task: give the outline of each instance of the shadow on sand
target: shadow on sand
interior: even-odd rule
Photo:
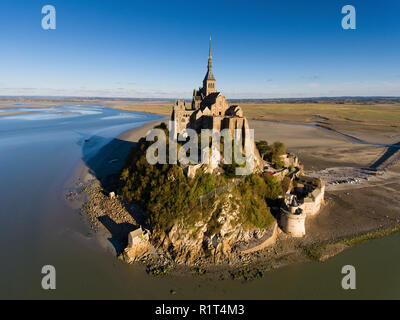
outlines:
[[[111,139],[98,136],[94,136],[89,139],[87,139],[83,142],[82,151],[82,159],[88,168],[90,173],[98,179],[105,190],[109,192],[110,184],[109,177],[118,175],[118,176],[124,166],[126,157],[128,156],[131,150],[136,144],[136,142],[132,142],[115,138]]]
[[[118,224],[108,216],[105,215],[98,218],[103,225],[111,234],[111,238],[108,239],[114,247],[116,251],[116,255],[119,256],[123,251],[126,247],[128,243],[128,234],[138,228],[138,226],[133,225],[129,223],[122,223]]]
[[[394,164],[398,161],[400,161],[400,141],[392,146],[387,148],[386,152],[370,166],[371,169],[378,170],[382,170],[387,168]]]
[[[82,159],[88,168],[90,173],[99,180],[106,195],[112,191],[118,191],[119,187],[119,181],[120,173],[125,164],[125,160],[136,143],[115,138],[111,139],[98,136],[94,136],[79,143],[82,144]],[[115,248],[117,256],[122,253],[127,244],[128,234],[139,227],[129,223],[116,223],[113,219],[106,215],[98,218],[99,222],[110,232],[112,238],[107,238]],[[145,225],[145,216],[144,211],[134,205],[129,205],[121,203],[132,216],[137,223],[141,225]]]

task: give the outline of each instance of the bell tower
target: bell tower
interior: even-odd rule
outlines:
[[[211,47],[211,37],[210,35],[209,52],[208,63],[207,72],[203,81],[203,89],[205,96],[209,95],[210,93],[217,92],[216,87],[216,81],[212,72],[212,66]]]

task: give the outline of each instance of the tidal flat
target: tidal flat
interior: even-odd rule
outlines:
[[[399,233],[358,244],[323,262],[297,259],[293,256],[282,256],[281,261],[286,267],[268,271],[250,281],[243,281],[245,273],[238,273],[217,281],[208,275],[193,275],[189,282],[186,277],[172,274],[157,277],[147,274],[146,267],[140,264],[127,265],[116,258],[116,249],[108,232],[93,232],[80,214],[80,203],[69,198],[88,181],[75,180],[86,170],[88,179],[99,179],[116,170],[124,160],[113,163],[105,156],[106,170],[99,170],[97,160],[93,163],[94,156],[116,138],[120,146],[127,148],[140,136],[145,134],[146,126],[134,135],[129,129],[149,122],[160,121],[161,117],[107,108],[103,103],[86,101],[60,104],[50,101],[42,106],[61,105],[60,110],[36,115],[19,115],[15,118],[1,117],[0,144],[2,158],[0,191],[2,204],[1,214],[3,221],[0,234],[2,271],[0,296],[6,298],[111,298],[152,299],[156,298],[185,299],[208,298],[256,299],[303,298],[370,298],[391,299],[400,298],[400,278]],[[349,185],[349,189],[327,191],[327,202],[320,216],[309,221],[306,229],[327,243],[337,236],[343,237],[371,232],[377,228],[394,225],[400,218],[398,165],[389,170],[389,180],[356,187]],[[271,141],[281,140],[287,144],[289,151],[297,154],[307,170],[318,171],[333,167],[360,167],[370,165],[385,153],[385,146],[358,144],[342,135],[305,124],[270,121],[252,121],[251,125],[255,130],[256,138]],[[57,289],[52,293],[41,290],[41,266],[52,263],[57,269]],[[398,136],[396,129],[375,134],[354,130],[353,135],[368,142],[395,143]],[[355,265],[357,272],[357,290],[350,292],[341,289],[341,267],[347,264]]]

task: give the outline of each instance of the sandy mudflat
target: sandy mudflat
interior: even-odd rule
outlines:
[[[16,115],[31,114],[38,113],[41,111],[26,111],[22,112],[6,112],[0,113],[0,117],[3,116],[11,116]]]
[[[400,224],[400,167],[398,164],[380,176],[371,178],[359,184],[344,184],[327,187],[327,191],[325,196],[326,204],[318,215],[306,220],[306,237],[300,240],[294,240],[299,245],[315,242],[335,239]],[[358,144],[339,134],[312,126],[308,126],[265,121],[250,120],[250,127],[255,128],[255,140],[264,139],[271,143],[277,140],[284,142],[287,146],[289,151],[297,154],[305,167],[306,173],[311,170],[318,175],[318,170],[330,168],[351,168],[361,168],[368,167],[380,158],[388,148],[384,147]],[[352,136],[373,143],[393,143],[399,141],[397,132],[386,134],[375,134],[353,131]]]
[[[328,167],[343,166],[350,166],[361,167],[368,166],[378,159],[386,149],[385,147],[356,144],[349,139],[339,134],[309,125],[283,123],[258,120],[249,120],[250,127],[254,129],[255,140],[266,140],[270,143],[277,141],[282,141],[287,147],[289,152],[292,152],[298,155],[307,170],[323,169]],[[130,142],[137,142],[140,138],[145,136],[148,131],[156,125],[162,122],[167,123],[167,119],[153,122],[140,127],[129,130],[117,137],[118,140]],[[353,132],[353,136],[372,143],[392,143],[396,142],[396,138],[389,138],[385,140],[385,136],[369,140],[369,134]],[[120,158],[120,155],[115,154],[111,157]]]
[[[371,165],[387,149],[384,147],[358,144],[353,142],[348,138],[334,132],[312,126],[299,124],[290,124],[258,120],[249,120],[250,127],[254,129],[255,140],[266,140],[270,143],[277,141],[284,142],[289,151],[298,155],[306,170],[324,169],[328,167],[345,166],[365,167]],[[364,139],[368,142],[377,142],[368,140],[364,135],[353,132],[354,136],[360,139]],[[379,143],[392,143],[392,140],[386,141],[382,138]]]
[[[126,131],[114,139],[108,144],[102,148],[96,156],[87,163],[84,163],[78,166],[74,179],[78,179],[84,183],[94,178],[101,179],[106,177],[107,175],[115,173],[122,168],[126,157],[133,146],[141,137],[145,137],[147,132],[155,126],[162,122],[164,120],[156,120],[139,127],[134,128]],[[118,162],[114,163],[111,162],[117,158]]]
[[[140,127],[129,130],[121,134],[118,138],[124,140],[134,142],[136,142],[141,138],[146,136],[147,132],[162,122],[167,122],[167,120],[157,120]]]
[[[13,102],[9,101],[0,101],[0,110],[1,111],[1,109],[12,109],[16,111],[0,112],[0,115],[0,117],[5,116],[10,116],[28,114],[39,113],[41,109],[49,107],[44,104],[43,106],[39,106],[35,104],[18,105]],[[19,111],[19,108],[28,108],[28,107],[32,109],[32,111]]]
[[[14,99],[16,100],[0,100],[0,109],[9,108],[16,108],[14,109],[23,108],[27,108],[27,107],[36,109],[47,108],[50,106],[54,106],[55,104],[54,102],[46,101],[40,101],[40,102],[33,100],[29,99],[25,100]]]

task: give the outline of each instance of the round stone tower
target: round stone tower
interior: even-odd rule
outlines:
[[[281,209],[280,226],[281,228],[285,233],[289,234],[294,237],[303,237],[305,234],[305,223],[306,215],[301,209],[297,209],[295,212],[293,209],[293,212],[285,209]]]

